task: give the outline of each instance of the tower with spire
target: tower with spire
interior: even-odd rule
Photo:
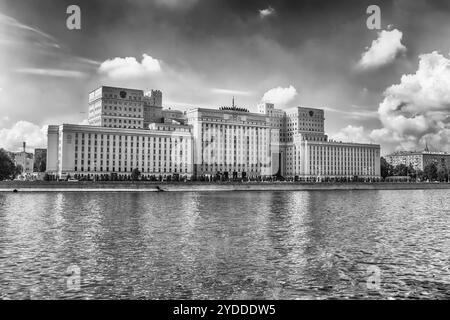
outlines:
[[[235,103],[235,98],[236,97],[232,96],[232,105],[230,106],[223,106],[218,109],[221,110],[235,111],[242,112],[249,112],[248,109],[244,108],[237,107],[237,105]]]

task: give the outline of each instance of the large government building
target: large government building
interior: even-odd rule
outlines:
[[[324,132],[324,111],[320,109],[300,107],[289,110],[276,109],[272,103],[261,103],[256,114],[235,106],[233,101],[232,106],[217,109],[193,108],[184,112],[162,108],[162,92],[158,90],[147,91],[103,86],[89,93],[89,125],[76,125],[70,124],[50,125],[48,131],[47,172],[58,177],[107,175],[128,176],[136,167],[144,176],[180,176],[184,177],[219,176],[230,178],[250,178],[278,176],[302,179],[347,178],[360,177],[378,179],[380,175],[380,145],[360,144],[331,141]]]

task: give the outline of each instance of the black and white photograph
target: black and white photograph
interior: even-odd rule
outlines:
[[[335,1],[227,0],[0,0],[0,300],[162,300],[172,303],[163,308],[167,318],[274,318],[284,312],[280,302],[293,303],[299,300],[450,300],[450,1],[438,0]]]

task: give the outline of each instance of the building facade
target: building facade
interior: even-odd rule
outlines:
[[[366,144],[346,143],[329,140],[324,131],[325,112],[321,109],[305,107],[299,107],[284,111],[275,109],[273,104],[263,103],[258,106],[258,111],[270,116],[271,129],[275,131],[272,135],[274,139],[273,143],[277,145],[276,149],[279,154],[279,172],[284,176],[302,179],[328,179],[341,178],[352,179],[358,177],[378,179],[380,175],[380,145]]]
[[[114,174],[119,177],[129,175],[135,167],[144,175],[148,176],[155,175],[192,175],[192,138],[189,126],[154,124],[149,130],[139,129],[130,129],[65,124],[57,126],[48,126],[48,142],[47,171],[61,177],[79,175],[92,177],[97,175]]]
[[[245,177],[268,176],[274,173],[272,167],[271,152],[276,149],[271,147],[271,126],[267,116],[260,114],[250,113],[246,110],[239,110],[231,108],[223,110],[196,108],[186,112],[187,124],[192,127],[194,146],[194,175],[223,175],[227,177]]]
[[[163,118],[162,103],[162,92],[158,90],[152,90],[144,94],[144,103],[143,107],[144,127],[146,129],[150,123],[155,123],[162,122]]]
[[[89,126],[63,124],[58,126],[48,126],[48,141],[47,171],[59,176],[79,174],[86,175],[111,174],[126,175],[136,168],[146,175],[169,175],[178,174],[198,176],[220,176],[228,178],[252,178],[278,176],[302,179],[343,178],[363,177],[377,180],[380,175],[380,145],[331,142],[324,132],[324,111],[316,108],[299,107],[287,111],[276,109],[273,104],[264,103],[257,106],[258,111],[253,113],[234,105],[217,109],[195,108],[185,111],[162,109],[162,91],[154,90],[145,94],[140,90],[106,87],[101,87],[89,93]]]
[[[443,164],[446,168],[450,170],[450,154],[442,152],[432,152],[427,150],[421,151],[410,151],[412,152],[405,151],[401,151],[390,154],[385,157],[387,163],[388,163],[395,167],[400,164],[403,164],[407,166],[411,165],[415,170],[423,170],[427,165],[432,163],[436,164]]]
[[[27,174],[31,174],[34,170],[34,157],[33,153],[26,152],[26,142],[23,142],[23,150],[19,152],[16,152],[12,153],[12,158],[16,166],[20,166],[22,169],[21,174],[25,175]]]
[[[89,108],[88,123],[92,126],[96,126],[116,128],[143,129],[144,127],[144,94],[142,90],[112,87],[102,86],[89,93]]]

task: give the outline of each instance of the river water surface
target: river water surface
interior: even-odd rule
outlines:
[[[448,205],[450,190],[393,191],[313,191],[277,192],[117,192],[113,193],[97,192],[0,193],[0,297],[4,299],[318,299],[342,298],[407,299],[450,299],[450,210]]]

